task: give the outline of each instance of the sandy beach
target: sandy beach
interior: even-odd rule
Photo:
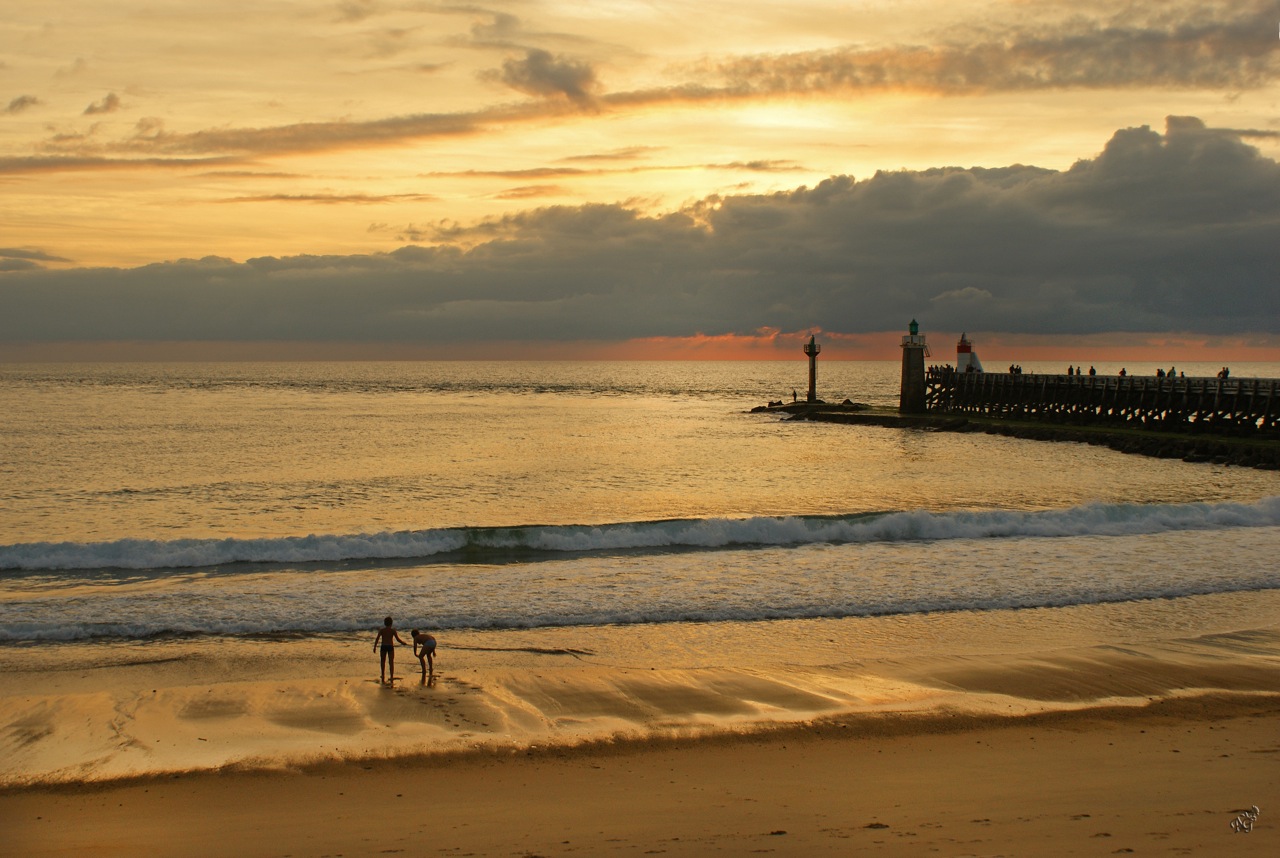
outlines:
[[[977,718],[915,718],[841,722],[732,739],[681,741],[318,767],[299,773],[174,775],[116,785],[8,793],[0,801],[6,823],[6,853],[30,855],[366,855],[406,853],[452,855],[752,854],[811,855],[1269,855],[1276,829],[1265,809],[1251,834],[1234,833],[1229,823],[1253,803],[1270,808],[1280,786],[1280,696],[1214,696],[1129,708],[1008,721]]]
[[[751,659],[737,658],[760,624],[691,625],[678,640],[648,639],[642,627],[459,635],[443,642],[435,681],[423,685],[403,650],[396,686],[380,686],[367,641],[316,639],[84,645],[78,665],[60,663],[69,649],[9,648],[1,699],[4,853],[28,855],[358,855],[406,852],[449,855],[661,854],[954,855],[1269,854],[1280,783],[1280,597],[1266,591],[1087,608],[770,624],[777,648]],[[1263,811],[1250,834],[1232,832],[1231,821],[1255,804]]]

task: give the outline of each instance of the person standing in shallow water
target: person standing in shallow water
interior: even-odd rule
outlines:
[[[422,668],[422,678],[425,683],[429,674],[434,675],[433,659],[437,643],[435,638],[428,633],[415,629],[411,631],[414,649],[414,655],[418,657]]]
[[[384,685],[387,681],[387,670],[389,662],[391,680],[395,680],[394,667],[394,650],[396,641],[405,646],[406,642],[399,638],[398,633],[394,627],[392,617],[388,616],[384,620],[384,626],[376,632],[374,644],[374,651],[380,651],[381,680]]]

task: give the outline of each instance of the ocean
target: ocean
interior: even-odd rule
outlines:
[[[574,630],[579,647],[599,628],[646,627],[649,640],[676,640],[690,624],[722,624],[747,640],[789,621],[923,617],[1168,600],[1279,589],[1280,473],[1143,458],[1082,444],[789,421],[750,408],[805,391],[807,366],[798,362],[478,362],[118,364],[7,365],[0,369],[0,652],[30,647],[74,647],[85,641],[133,643],[308,636],[366,639],[389,613],[400,628],[428,628],[443,641],[496,640],[540,630]],[[829,400],[896,406],[899,368],[895,362],[819,362],[819,394]],[[1233,365],[1233,376],[1277,376],[1280,364]],[[885,653],[925,645],[879,635]],[[1218,366],[1185,365],[1186,374],[1214,375]],[[1024,370],[1058,372],[1061,367],[1027,363]]]

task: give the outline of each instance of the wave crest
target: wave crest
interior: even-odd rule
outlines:
[[[44,542],[0,546],[0,569],[31,571],[110,569],[188,569],[244,563],[285,564],[389,560],[438,560],[490,562],[509,556],[664,549],[710,549],[753,546],[783,546],[966,539],[1148,534],[1171,531],[1280,526],[1280,496],[1252,503],[1134,504],[1091,504],[1060,510],[1034,511],[894,511],[837,516],[802,516],[665,520],[592,525],[534,525],[487,528],[451,528],[363,534],[244,539],[120,540],[94,543]]]

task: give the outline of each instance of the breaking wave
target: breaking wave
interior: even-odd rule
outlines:
[[[1280,496],[1252,503],[1132,504],[1090,504],[1059,510],[1031,511],[892,511],[849,515],[687,519],[591,525],[536,525],[484,528],[449,528],[363,534],[244,539],[121,540],[105,542],[37,542],[0,546],[0,570],[40,571],[110,569],[142,570],[207,568],[239,564],[296,564],[397,560],[482,563],[593,552],[704,549],[1034,537],[1113,536],[1280,525]]]

